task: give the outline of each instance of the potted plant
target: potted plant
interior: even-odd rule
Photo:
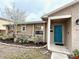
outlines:
[[[77,49],[73,51],[73,56],[74,54],[73,59],[79,59],[79,50]]]

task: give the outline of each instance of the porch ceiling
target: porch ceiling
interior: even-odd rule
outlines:
[[[63,19],[71,18],[71,15],[63,15],[61,16],[54,16],[50,17],[49,16],[50,20],[62,19]]]

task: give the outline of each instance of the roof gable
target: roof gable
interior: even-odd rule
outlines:
[[[72,1],[72,2],[65,5],[61,7],[56,9],[57,10],[52,11],[47,14],[43,15],[42,18],[46,18],[50,15],[60,11],[66,8],[75,4],[79,2],[79,0],[76,0]]]

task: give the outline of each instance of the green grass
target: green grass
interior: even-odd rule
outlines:
[[[7,57],[6,55],[4,59],[50,59],[50,56],[46,54],[43,54],[42,50],[40,49],[27,49],[18,53],[14,53],[8,54]]]

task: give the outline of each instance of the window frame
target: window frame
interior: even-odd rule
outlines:
[[[26,26],[21,26],[21,30],[22,32],[26,31]],[[25,27],[25,30],[23,30],[23,27]]]
[[[39,31],[35,31],[35,35],[43,35],[43,31],[37,30]]]

